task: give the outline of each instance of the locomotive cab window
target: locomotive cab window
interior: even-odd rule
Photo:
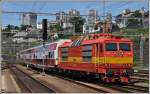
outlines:
[[[106,51],[117,51],[117,43],[106,43]]]
[[[128,43],[120,43],[119,46],[119,50],[126,51],[130,51],[131,49],[130,48],[130,44]]]

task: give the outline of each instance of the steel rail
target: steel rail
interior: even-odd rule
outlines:
[[[40,82],[29,75],[17,68],[17,67],[14,67],[15,69],[12,69],[13,72],[14,72],[14,73],[17,77],[19,79],[19,82],[21,82],[21,84],[23,84],[23,86],[25,86],[29,90],[30,93],[39,93],[40,91],[41,93],[47,93],[50,92],[50,93],[55,93],[55,91],[52,90],[47,86]],[[21,75],[15,71],[17,71],[21,73],[22,75],[24,75],[24,77],[26,77],[26,79],[30,79],[28,81],[30,80],[31,82],[34,82],[34,85],[35,83],[38,84],[38,88],[35,89],[35,87],[34,87],[35,85],[33,87],[29,86],[29,84],[27,85],[27,83],[23,82],[24,80],[19,77]],[[43,92],[43,91],[48,91],[48,92]],[[42,87],[40,88],[40,86]],[[43,89],[43,91],[41,91]],[[38,90],[38,89],[40,89]],[[34,87],[34,88],[33,87]],[[38,91],[38,92],[37,92]]]

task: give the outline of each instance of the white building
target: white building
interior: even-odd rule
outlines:
[[[31,12],[27,13],[24,13],[22,19],[22,24],[25,25],[30,25],[34,27],[36,27],[37,23],[37,14],[33,13],[29,13]]]
[[[90,9],[88,15],[88,24],[92,24],[90,25],[94,24],[98,19],[99,21],[98,16],[98,11],[94,9]]]
[[[93,26],[92,26],[86,23],[84,23],[83,28],[83,33],[90,33],[99,32],[100,31],[102,27],[98,26],[99,27],[95,29],[95,24],[96,24],[95,22]]]
[[[75,9],[71,9],[70,11],[69,9],[69,16],[79,16],[80,14],[80,12],[79,11]]]
[[[83,28],[83,33],[91,33],[100,31],[101,26],[100,28],[99,26],[96,30],[95,28],[95,24],[99,21],[98,14],[97,10],[93,9],[90,9],[88,14],[88,18],[86,19],[86,23],[84,23]]]
[[[37,29],[42,29],[42,23],[37,23]]]

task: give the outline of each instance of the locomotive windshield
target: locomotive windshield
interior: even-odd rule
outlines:
[[[119,50],[126,51],[130,51],[130,44],[128,43],[120,43],[119,46]]]
[[[117,51],[117,43],[106,43],[106,51]]]

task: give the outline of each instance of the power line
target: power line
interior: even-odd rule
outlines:
[[[103,14],[105,20],[105,0],[103,0]]]
[[[57,16],[57,14],[55,13],[48,13],[44,12],[46,13],[42,12],[23,12],[9,11],[2,11],[2,13],[6,14],[4,13],[9,14],[20,14],[29,13],[33,13],[39,15],[46,15]],[[117,17],[117,19],[141,19],[141,17],[123,17],[111,16],[113,17]],[[63,14],[67,17],[80,17],[78,16],[72,16],[68,14]],[[84,17],[85,16],[86,17],[90,15],[79,15]],[[100,17],[107,17],[105,16],[97,16]]]
[[[41,10],[46,6],[46,2],[44,2],[44,3],[39,9],[39,11],[43,11]]]
[[[115,8],[116,9],[124,6],[129,4],[131,2],[127,1],[129,2],[126,2],[118,6],[114,6]],[[113,9],[114,11],[114,8],[111,8],[111,11]]]
[[[31,9],[33,12],[35,10],[36,2],[37,1],[34,1]]]
[[[31,1],[44,2],[100,2],[102,0],[1,0],[4,2],[17,2],[15,1],[20,2],[28,2],[26,1],[30,2],[28,1],[32,2]],[[105,0],[108,2],[121,1],[128,1],[126,0]],[[132,0],[133,1],[138,1],[142,2],[146,0]],[[131,0],[127,0],[130,1],[131,1]]]

